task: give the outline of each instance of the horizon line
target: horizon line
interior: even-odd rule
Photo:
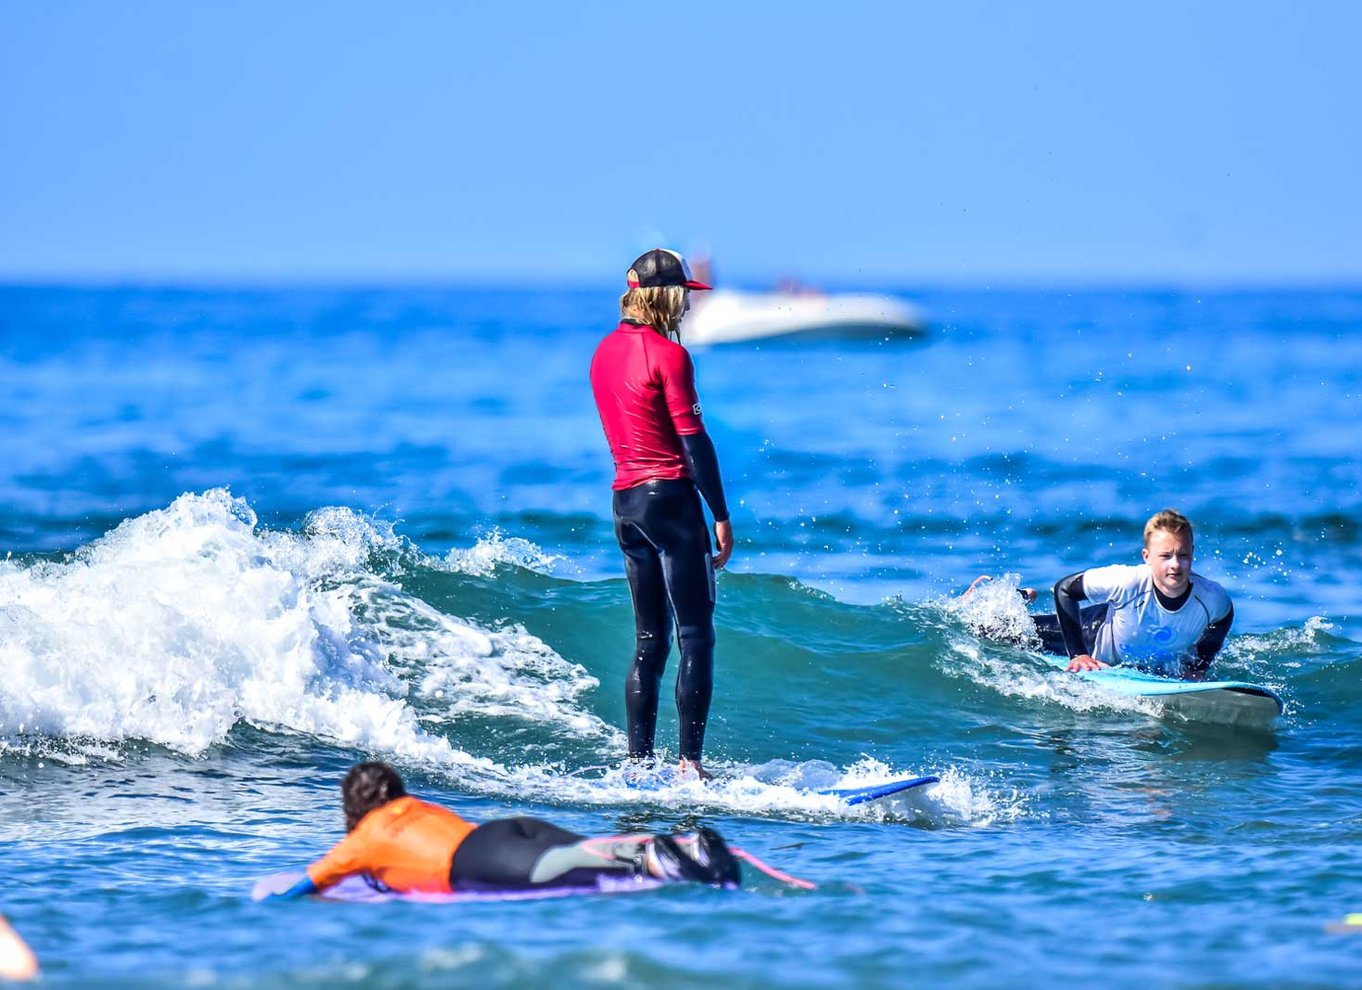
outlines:
[[[531,280],[509,273],[415,273],[404,275],[374,272],[294,273],[244,273],[200,272],[122,273],[0,272],[0,289],[182,290],[189,291],[402,291],[473,289],[542,292],[552,291],[623,292],[623,283],[613,278],[575,279],[568,273]],[[911,277],[832,275],[798,281],[800,287],[843,292],[866,291],[958,291],[981,290],[1020,291],[1362,291],[1362,273],[1339,273],[1303,275],[1154,274],[1140,275],[1088,274],[922,275]],[[734,276],[715,285],[715,289],[754,292],[778,292],[778,276]]]

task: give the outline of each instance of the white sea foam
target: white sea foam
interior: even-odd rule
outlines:
[[[565,560],[562,556],[547,553],[531,541],[518,537],[507,537],[498,529],[494,529],[491,533],[479,539],[472,548],[453,548],[445,555],[444,565],[455,572],[478,576],[490,576],[498,565],[507,564],[545,574],[551,573]]]
[[[950,618],[965,624],[972,635],[947,634],[947,643],[954,658],[943,667],[951,676],[965,676],[1006,696],[1054,702],[1075,711],[1114,709],[1159,715],[1163,706],[1153,699],[1119,696],[1090,681],[1050,668],[1042,668],[1027,662],[1017,650],[1036,650],[1041,644],[1030,613],[1019,592],[1020,580],[1017,574],[1007,574],[980,583],[964,598],[942,599],[932,603]]]
[[[356,595],[370,603],[371,628],[388,649],[391,668],[413,671],[413,689],[423,698],[436,702],[447,718],[473,714],[496,717],[516,717],[553,725],[555,729],[589,739],[622,740],[622,735],[582,707],[581,696],[600,683],[580,665],[567,661],[520,624],[489,630],[445,614],[414,597],[393,595],[391,588],[361,588]]]
[[[936,603],[946,614],[963,622],[977,635],[991,640],[1008,642],[1026,646],[1038,646],[1040,641],[1025,603],[1019,592],[1020,578],[1018,574],[1002,574],[998,578],[980,581],[965,596],[940,599]]]
[[[844,769],[822,760],[799,762],[779,760],[757,765],[705,761],[716,778],[707,782],[674,774],[664,756],[659,759],[661,770],[640,779],[640,770],[630,767],[596,768],[596,772],[566,775],[544,767],[526,767],[514,769],[510,783],[513,793],[574,805],[667,807],[682,811],[815,820],[883,821],[942,827],[985,824],[1018,816],[1025,805],[1020,795],[979,783],[971,774],[954,767],[937,772],[929,768],[897,769],[867,756]],[[941,783],[923,785],[883,799],[850,807],[833,795],[816,793],[823,789],[866,787],[905,777],[939,774]]]
[[[1039,668],[1031,666],[1013,651],[985,649],[979,641],[959,636],[948,639],[948,644],[956,659],[944,666],[948,674],[967,677],[1006,696],[1057,703],[1073,711],[1084,712],[1104,709],[1136,712],[1156,716],[1162,713],[1163,705],[1156,699],[1119,695],[1091,681],[1054,668]]]
[[[1312,616],[1301,627],[1283,628],[1264,633],[1233,636],[1227,642],[1222,656],[1248,666],[1262,665],[1266,659],[1289,655],[1318,653],[1324,648],[1324,636],[1336,627],[1324,616]],[[1297,659],[1288,662],[1300,667],[1301,661]]]
[[[374,553],[400,552],[402,543],[386,528],[342,508],[314,512],[302,533],[260,531],[250,506],[222,489],[182,496],[165,508],[128,520],[63,563],[0,564],[0,738],[13,747],[35,736],[112,743],[143,740],[195,755],[222,741],[237,722],[300,733],[375,752],[500,775],[492,762],[469,755],[423,725],[413,703],[436,700],[457,712],[523,716],[591,737],[613,739],[616,732],[584,709],[577,699],[596,682],[521,627],[491,629],[436,611],[369,568]]]

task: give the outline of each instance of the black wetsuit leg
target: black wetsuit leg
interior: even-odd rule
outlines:
[[[456,850],[451,864],[450,881],[453,889],[518,889],[532,886],[530,876],[536,862],[548,849],[581,841],[583,837],[536,818],[527,816],[489,821],[478,826],[464,838]]]
[[[467,835],[455,851],[450,868],[450,884],[454,890],[512,890],[534,888],[583,888],[596,886],[600,877],[637,876],[643,869],[643,846],[636,837],[608,837],[582,845],[586,838],[540,819],[531,817],[515,817],[490,821],[480,825]]]
[[[710,543],[699,495],[689,480],[651,481],[614,494],[615,530],[624,558],[636,619],[636,654],[625,687],[630,757],[643,758],[652,755],[661,677],[666,663],[672,620],[676,625],[681,657],[675,692],[680,726],[680,756],[697,761],[701,755],[713,689],[714,609],[714,583]]]
[[[1046,652],[1063,657],[1069,656],[1064,640],[1058,616],[1054,614],[1040,614],[1032,616]],[[1105,620],[1108,606],[1104,603],[1083,607],[1080,611],[1080,619],[1085,647],[1089,653],[1094,649],[1099,629]]]

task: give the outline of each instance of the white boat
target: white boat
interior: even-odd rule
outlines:
[[[887,295],[851,293],[759,293],[730,290],[718,290],[691,294],[691,309],[681,326],[682,343],[698,345],[750,341],[781,337],[820,338],[864,338],[913,337],[925,333],[925,321],[919,309],[903,300]]]

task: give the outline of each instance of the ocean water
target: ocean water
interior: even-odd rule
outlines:
[[[706,757],[722,780],[638,792],[605,771],[624,756],[622,683],[632,644],[630,603],[609,521],[611,467],[585,379],[592,347],[614,323],[614,290],[0,288],[0,754],[0,908],[38,951],[49,987],[953,986],[1362,987],[1362,941],[1324,929],[1362,904],[1362,607],[1358,606],[1362,540],[1362,291],[912,291],[931,323],[921,339],[752,344],[696,351],[698,379],[734,511],[738,550],[719,582],[717,686]],[[677,888],[632,896],[450,906],[251,902],[255,879],[306,864],[342,835],[337,783],[349,765],[368,756],[395,762],[413,790],[475,819],[528,812],[583,832],[711,826],[770,863],[818,885],[804,892],[755,876],[740,893]],[[1230,589],[1238,618],[1216,672],[1274,687],[1288,708],[1267,730],[1212,724],[1087,688],[996,633],[1025,626],[1017,583],[1045,588],[1077,567],[1137,560],[1144,518],[1171,505],[1197,524],[1197,569]],[[798,789],[932,773],[944,780],[881,807],[846,810]],[[664,702],[658,743],[675,748],[675,715]],[[979,573],[996,579],[964,604],[953,598]]]

